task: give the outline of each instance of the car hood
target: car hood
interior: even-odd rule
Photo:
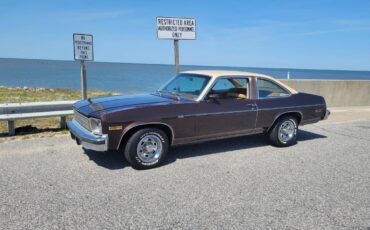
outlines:
[[[113,111],[132,108],[144,106],[148,106],[162,104],[167,104],[175,102],[173,99],[159,96],[152,94],[136,94],[134,95],[120,95],[114,96],[100,97],[84,100],[79,101],[74,104],[74,109],[83,114],[87,116],[98,116],[109,111]]]

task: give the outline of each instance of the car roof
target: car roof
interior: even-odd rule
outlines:
[[[215,78],[225,76],[251,76],[260,77],[273,78],[267,75],[256,73],[240,71],[236,71],[220,70],[192,70],[190,71],[184,71],[180,73],[192,74],[205,75]]]
[[[296,90],[274,78],[270,76],[263,74],[256,73],[250,72],[238,71],[218,70],[193,70],[189,71],[184,71],[180,73],[187,74],[195,74],[209,76],[213,78],[216,78],[226,76],[246,76],[263,78],[268,79],[282,86],[290,91],[290,93],[294,94],[298,93]]]

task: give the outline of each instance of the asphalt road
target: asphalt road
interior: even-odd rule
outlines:
[[[276,228],[304,229],[321,228],[356,228],[365,229],[370,226],[370,120],[364,121],[341,123],[325,123],[303,126],[299,134],[299,144],[288,148],[278,148],[270,146],[267,140],[260,136],[245,137],[188,146],[172,149],[168,160],[164,166],[152,170],[136,171],[125,163],[121,154],[115,153],[107,153],[85,152],[66,136],[12,142],[0,144],[0,229],[116,229],[120,228],[143,229],[153,228],[162,229],[231,229]]]

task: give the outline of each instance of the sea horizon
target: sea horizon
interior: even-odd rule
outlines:
[[[172,77],[175,73],[174,65],[168,64],[133,63],[109,62],[96,61],[92,62],[87,62],[87,83],[88,89],[119,92],[153,92]],[[78,61],[66,60],[30,59],[22,58],[0,58],[0,86],[11,87],[59,88],[80,89],[80,64]],[[251,67],[247,67],[188,65],[181,65],[179,70],[208,70],[212,69],[217,70],[232,70],[263,73],[279,79],[286,79],[289,71],[290,79],[324,79],[333,80],[337,79],[344,80],[370,80],[370,71],[360,70],[335,70],[313,69],[283,68]]]
[[[287,67],[272,67],[250,66],[239,66],[217,65],[211,65],[191,64],[183,64],[180,66],[185,66],[206,67],[213,67],[220,68],[218,67],[233,68],[244,68],[265,69],[281,69],[300,70],[304,70],[325,71],[338,71],[359,72],[369,72],[370,74],[370,69],[368,70],[354,69],[347,69],[315,68],[309,68]],[[75,60],[53,59],[33,58],[19,58],[9,57],[11,58],[4,57],[0,57],[0,60],[8,59],[9,60],[16,59],[14,60],[45,61],[51,61],[72,62],[76,62],[80,62]],[[93,60],[95,61],[86,61],[87,63],[91,62],[98,63],[121,64],[130,64],[151,65],[167,65],[174,66],[174,64],[158,63],[140,63],[132,62],[110,61],[99,61]]]

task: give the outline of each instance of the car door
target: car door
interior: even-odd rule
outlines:
[[[295,111],[289,108],[295,107],[292,100],[291,101],[291,96],[290,92],[271,80],[262,78],[257,78],[257,98],[256,102],[258,109],[258,118],[256,123],[256,127],[265,128],[271,126],[271,125],[279,114],[289,111]]]
[[[212,137],[223,136],[247,133],[255,128],[256,114],[257,116],[255,101],[250,99],[250,79],[246,77],[234,77],[224,77],[217,79],[215,83],[204,100],[201,101],[198,105],[198,113],[196,121],[196,133],[198,137]]]

